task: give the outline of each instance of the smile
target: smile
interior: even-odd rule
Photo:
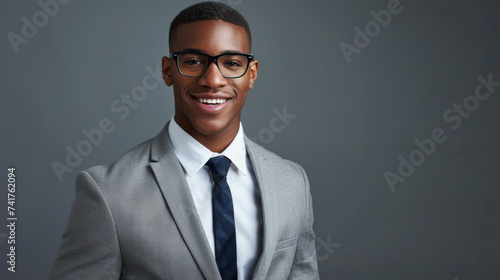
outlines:
[[[193,96],[193,97],[197,102],[202,103],[208,105],[218,105],[226,103],[229,99],[209,99],[197,98]]]

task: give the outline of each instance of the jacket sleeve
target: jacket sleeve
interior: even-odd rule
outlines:
[[[84,171],[78,174],[76,182],[76,193],[65,231],[63,235],[63,241],[49,275],[48,279],[60,280],[63,279],[119,279],[121,271],[121,261],[119,245],[116,231],[112,215],[105,198],[101,190],[96,182],[88,172]]]
[[[299,166],[303,176],[305,185],[304,190],[305,188],[304,199],[306,200],[307,210],[306,218],[301,232],[298,237],[296,252],[290,274],[287,279],[305,279],[310,280],[319,279],[316,254],[315,235],[313,229],[313,222],[314,218],[313,215],[312,198],[310,192],[310,188],[309,181],[305,172],[302,167]]]

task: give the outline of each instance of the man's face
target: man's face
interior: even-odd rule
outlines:
[[[253,84],[257,76],[258,62],[254,60],[250,64],[248,70],[244,76],[234,79],[224,78],[215,64],[211,62],[203,76],[196,78],[183,76],[177,69],[174,59],[164,57],[162,70],[165,81],[168,86],[173,85],[175,105],[175,120],[185,131],[198,140],[210,137],[216,137],[217,139],[234,138],[239,128],[241,114],[247,95],[248,90],[253,88]],[[195,50],[213,56],[229,52],[250,53],[250,45],[247,34],[244,28],[230,23],[218,20],[205,20],[179,25],[172,43],[172,52],[187,51]],[[224,99],[224,103],[216,105],[208,105],[199,101],[201,99],[206,103],[207,99]]]

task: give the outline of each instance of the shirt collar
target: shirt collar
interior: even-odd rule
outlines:
[[[228,147],[221,153],[214,153],[201,144],[179,126],[172,116],[168,129],[169,136],[175,153],[185,171],[189,176],[199,171],[211,157],[223,155],[230,159],[231,161],[243,175],[247,175],[246,150],[244,139],[244,134],[241,122],[240,123],[238,133]]]

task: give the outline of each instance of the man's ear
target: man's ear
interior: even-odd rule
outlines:
[[[173,59],[172,59],[165,56],[162,59],[162,75],[166,85],[169,86],[173,85],[172,76]]]
[[[259,62],[256,60],[254,60],[250,62],[249,68],[248,70],[250,74],[249,86],[249,90],[253,89],[253,86],[256,79],[259,66]]]

